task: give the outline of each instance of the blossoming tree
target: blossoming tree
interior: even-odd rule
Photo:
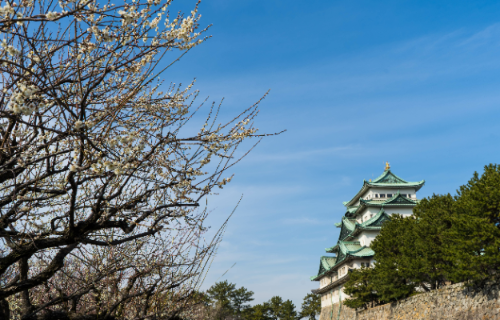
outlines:
[[[189,15],[169,15],[172,0],[126,0],[120,3],[92,0],[62,0],[58,2],[41,0],[3,0],[0,9],[1,50],[0,55],[1,85],[0,100],[0,318],[47,319],[167,319],[179,313],[186,304],[220,238],[219,232],[211,242],[202,241],[207,211],[198,207],[203,197],[232,180],[226,171],[238,161],[234,151],[246,139],[256,135],[253,120],[258,112],[257,103],[223,124],[217,122],[218,108],[210,107],[202,128],[191,133],[186,124],[200,108],[193,105],[197,92],[191,86],[166,85],[156,80],[165,68],[165,56],[172,51],[185,52],[202,42],[197,3]]]

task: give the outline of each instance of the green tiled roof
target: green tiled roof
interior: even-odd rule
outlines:
[[[359,207],[360,206],[355,206],[351,207],[348,207],[347,210],[349,213],[353,213],[356,212]]]
[[[345,225],[348,230],[353,231],[355,227],[356,221],[354,220],[352,220],[346,217],[343,217],[342,219],[342,223]]]
[[[324,262],[323,262],[325,258],[332,258],[323,256],[321,259],[320,268],[318,274],[310,279],[314,281],[317,280],[326,273],[340,263],[349,257],[357,257],[362,258],[371,257],[374,255],[374,251],[370,248],[365,246],[361,246],[359,241],[339,241],[337,245],[332,248],[336,248],[337,256],[333,265],[330,263],[334,260],[328,260],[328,269],[324,266]]]
[[[368,206],[378,206],[382,207],[387,206],[414,206],[418,204],[418,201],[412,200],[406,197],[401,195],[398,191],[394,196],[384,201],[378,200],[372,200],[374,199],[367,200],[361,199],[360,201],[362,205],[359,207],[363,207],[363,205]]]
[[[352,213],[346,214],[347,216],[352,217],[356,216],[356,211],[361,212],[367,207],[382,207],[380,208],[387,207],[412,207],[418,204],[419,201],[410,199],[400,194],[399,189],[396,194],[390,198],[385,200],[375,199],[371,199],[367,200],[363,199],[360,199],[360,206],[356,207],[357,209]]]
[[[355,252],[360,250],[361,248],[360,242],[358,241],[340,241],[339,243],[339,247],[344,253],[349,252]]]
[[[408,184],[409,182],[399,177],[393,173],[392,173],[390,169],[384,171],[381,175],[373,180],[372,179],[372,183],[383,183],[402,184]]]
[[[368,247],[365,247],[363,248],[357,252],[352,255],[354,255],[358,257],[370,257],[374,256],[375,252],[372,249]]]
[[[363,180],[363,185],[359,192],[349,201],[343,202],[344,206],[348,207],[353,205],[365,191],[372,187],[376,187],[395,188],[413,188],[417,191],[425,184],[425,180],[414,182],[409,182],[395,175],[390,169],[383,172],[384,173],[372,181],[370,182]]]
[[[357,223],[356,220],[353,220],[346,217],[343,217],[341,222],[335,224],[339,227],[341,227],[341,230],[339,238],[339,242],[347,240],[357,235],[362,231],[367,230],[371,230],[378,231],[381,227],[384,222],[390,219],[389,215],[382,209],[378,213],[366,221],[362,223]],[[332,253],[336,253],[339,248],[338,244],[334,246],[324,250],[327,252]]]
[[[389,215],[382,208],[378,213],[366,221],[360,224],[356,224],[359,225],[361,229],[362,228],[376,228],[380,229],[383,222],[384,222],[390,219]]]
[[[329,253],[336,253],[338,249],[339,245],[338,244],[329,248],[325,248],[325,251]]]
[[[338,245],[340,250],[339,254],[341,253],[345,256],[344,259],[348,256],[361,257],[373,256],[374,255],[374,251],[370,248],[369,247],[361,246],[359,242],[357,241],[339,241]],[[337,259],[336,264],[340,263],[343,259]]]
[[[367,253],[372,252],[374,251],[371,249],[368,251],[364,249],[369,249],[368,247],[362,246],[361,246],[359,241],[339,241],[337,245],[335,247],[338,253],[338,257],[342,256],[346,257],[350,255],[351,256],[366,256]],[[337,259],[336,264],[337,264],[344,260],[345,259]]]
[[[318,272],[319,273],[315,276],[311,277],[311,280],[313,280],[318,277],[319,277],[324,274],[332,268],[336,263],[337,257],[326,256],[322,256],[320,259],[320,264]]]

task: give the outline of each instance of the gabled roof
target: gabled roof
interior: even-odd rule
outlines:
[[[354,231],[356,223],[356,220],[352,220],[344,216],[341,222],[335,224],[336,227],[341,228],[339,238],[339,240],[344,240],[350,234]]]
[[[360,191],[349,201],[343,202],[344,206],[350,207],[354,206],[359,198],[364,193],[370,188],[388,188],[395,189],[410,188],[414,188],[416,192],[425,184],[425,180],[414,182],[409,182],[401,178],[396,175],[389,169],[387,169],[378,177],[372,181],[363,180],[363,185]]]
[[[372,183],[390,183],[394,184],[395,183],[404,184],[408,184],[409,182],[399,177],[393,173],[392,173],[390,169],[384,171],[381,175],[373,180]]]
[[[361,199],[360,202],[361,203],[360,207],[367,206],[377,206],[381,207],[388,206],[416,206],[418,203],[418,201],[413,200],[401,195],[399,191],[395,194],[395,195],[388,199],[384,201],[376,200],[371,200],[373,199],[367,200]]]
[[[388,207],[413,207],[417,205],[419,201],[410,199],[400,194],[399,189],[395,195],[385,200],[375,199],[363,200],[365,199],[360,199],[360,204],[357,208],[355,212],[347,214],[345,215],[351,218],[355,217],[357,213],[361,212],[367,207],[381,207],[379,208]]]
[[[375,228],[380,229],[382,225],[385,221],[390,220],[390,216],[385,212],[383,208],[378,212],[378,213],[366,221],[360,224],[356,224],[356,227],[358,227],[358,229]]]
[[[331,262],[334,260],[328,260],[328,271],[323,264],[324,259],[328,258],[332,259],[332,257],[321,257],[320,269],[317,275],[310,278],[313,282],[318,280],[329,271],[334,269],[345,260],[349,258],[355,257],[362,258],[372,257],[374,255],[374,251],[370,248],[365,246],[361,246],[358,241],[339,241],[336,246],[337,257],[335,257],[335,262],[332,266]]]
[[[366,221],[362,223],[357,223],[356,220],[352,220],[346,217],[343,217],[341,222],[336,224],[340,226],[341,230],[339,238],[339,243],[342,241],[346,241],[351,239],[357,235],[362,231],[377,231],[381,229],[382,224],[386,221],[390,219],[390,216],[382,209],[378,213],[371,218]],[[326,252],[331,253],[337,253],[339,249],[339,244],[335,245],[335,246],[325,249]]]
[[[348,257],[370,257],[374,255],[374,251],[370,248],[365,246],[361,246],[359,241],[339,241],[336,246],[325,250],[331,253],[337,253],[337,259],[335,265],[339,264]]]
[[[336,263],[337,257],[326,256],[322,256],[320,259],[320,264],[318,272],[319,273],[315,276],[311,277],[311,280],[313,280],[318,277],[319,277],[324,274],[332,268]]]
[[[360,206],[351,206],[353,207],[348,207],[347,210],[347,212],[352,213],[356,212],[359,207]]]

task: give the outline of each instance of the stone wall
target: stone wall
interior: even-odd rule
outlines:
[[[340,306],[340,313],[339,310],[339,303],[337,303],[332,305],[325,307],[321,309],[320,320],[352,320],[356,319],[356,311],[353,309],[344,306]]]
[[[339,314],[339,303],[323,309],[319,320],[484,320],[488,319],[495,320],[500,320],[500,288],[497,286],[492,286],[478,292],[463,287],[463,284],[454,284],[441,289],[426,293],[421,293],[398,302],[384,305],[360,311],[356,311],[344,306],[340,306],[340,312]]]

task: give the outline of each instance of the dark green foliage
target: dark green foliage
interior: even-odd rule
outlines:
[[[212,304],[212,308],[209,313],[211,319],[225,320],[234,319],[257,320],[298,320],[298,315],[295,306],[291,300],[283,301],[282,297],[276,296],[273,297],[267,302],[250,307],[247,303],[253,300],[253,292],[243,287],[236,289],[236,285],[227,281],[215,283],[207,292],[206,295]],[[315,301],[311,301],[311,308],[313,308]]]
[[[276,320],[295,320],[297,317],[297,313],[295,310],[295,306],[290,299],[285,301],[280,297],[278,296],[273,296],[267,303],[269,309],[268,313],[271,319]]]
[[[295,306],[290,299],[285,301],[279,296],[273,296],[269,301],[262,304],[258,304],[252,307],[247,309],[242,312],[243,318],[246,320],[297,320],[298,318],[297,313],[295,309]]]
[[[231,298],[232,303],[232,307],[236,313],[237,315],[241,314],[242,310],[244,310],[250,307],[251,306],[245,303],[247,303],[254,300],[253,296],[254,292],[250,291],[243,287],[240,288],[235,290],[234,289],[230,296]]]
[[[283,303],[283,302],[282,298],[278,296],[275,296],[271,298],[268,303],[269,307],[269,313],[272,319],[276,320],[277,318],[278,320],[281,314],[281,311]]]
[[[215,283],[214,285],[207,290],[207,294],[211,301],[224,311],[233,311],[232,304],[232,300],[231,302],[232,295],[235,289],[235,284],[230,283],[226,280],[224,281]]]
[[[227,318],[234,315],[235,316],[240,317],[244,311],[251,307],[247,303],[254,300],[252,296],[254,293],[243,287],[236,289],[236,285],[225,280],[225,281],[216,283],[207,290],[207,295],[217,312],[215,317],[221,319]]]
[[[293,304],[291,300],[286,300],[282,305],[281,312],[279,318],[279,320],[296,320],[297,318],[297,313],[295,309],[295,305]]]
[[[372,242],[372,247],[375,252],[376,268],[375,276],[378,296],[383,301],[395,301],[403,297],[410,295],[414,290],[414,286],[408,280],[405,273],[408,265],[408,257],[403,254],[411,250],[407,247],[413,245],[413,240],[406,236],[414,220],[407,219],[394,215],[391,220],[385,223],[380,235]]]
[[[270,320],[272,319],[269,314],[270,310],[269,305],[267,302],[262,304],[258,304],[243,311],[242,315],[245,320]]]
[[[409,217],[394,215],[384,225],[380,233],[372,243],[376,261],[374,269],[354,270],[349,274],[350,280],[346,283],[345,290],[352,298],[345,302],[347,306],[358,308],[374,304],[393,302],[407,297],[415,293],[417,287],[427,290],[432,290],[444,285],[448,280],[448,274],[454,266],[451,254],[450,230],[452,226],[452,221],[456,214],[454,210],[455,200],[451,195],[440,196],[434,195],[427,199],[423,199],[414,209],[414,215]]]
[[[457,198],[457,209],[459,213],[455,222],[452,237],[462,240],[455,243],[455,249],[452,253],[457,265],[449,277],[456,281],[470,280],[473,284],[481,286],[490,281],[500,282],[500,276],[498,272],[500,266],[500,166],[491,164],[485,167],[485,171],[481,176],[476,172],[471,180],[465,185],[459,188]]]
[[[404,255],[408,257],[408,263],[406,276],[425,290],[432,290],[444,286],[449,279],[449,274],[455,267],[453,256],[451,253],[455,250],[454,243],[464,239],[451,239],[453,223],[457,216],[456,209],[456,200],[449,194],[447,195],[434,195],[429,198],[421,200],[419,204],[414,208],[414,217],[408,218],[413,220],[411,231],[406,237],[413,239],[414,244],[411,251],[406,252]]]
[[[374,269],[364,267],[360,269],[354,269],[349,272],[349,278],[344,287],[344,292],[348,295],[356,298],[346,299],[343,302],[343,304],[351,308],[364,308],[368,307],[376,301],[380,300],[379,299],[374,286],[375,285],[374,276]],[[316,318],[310,317],[311,320]]]
[[[456,196],[446,195],[437,195],[421,200],[414,210],[414,215],[406,218],[394,215],[384,225],[380,233],[372,243],[375,254],[375,268],[370,270],[356,270],[350,273],[350,279],[345,286],[346,293],[350,294],[352,298],[345,301],[346,305],[357,308],[365,307],[371,303],[386,303],[405,298],[415,293],[417,287],[426,290],[436,289],[448,283],[463,282],[479,286],[492,281],[500,281],[500,198],[500,165],[488,165],[481,176],[476,172],[470,181],[459,189]]]
[[[318,294],[309,293],[304,297],[299,318],[307,318],[310,320],[315,320],[317,315],[321,314],[321,298]]]

